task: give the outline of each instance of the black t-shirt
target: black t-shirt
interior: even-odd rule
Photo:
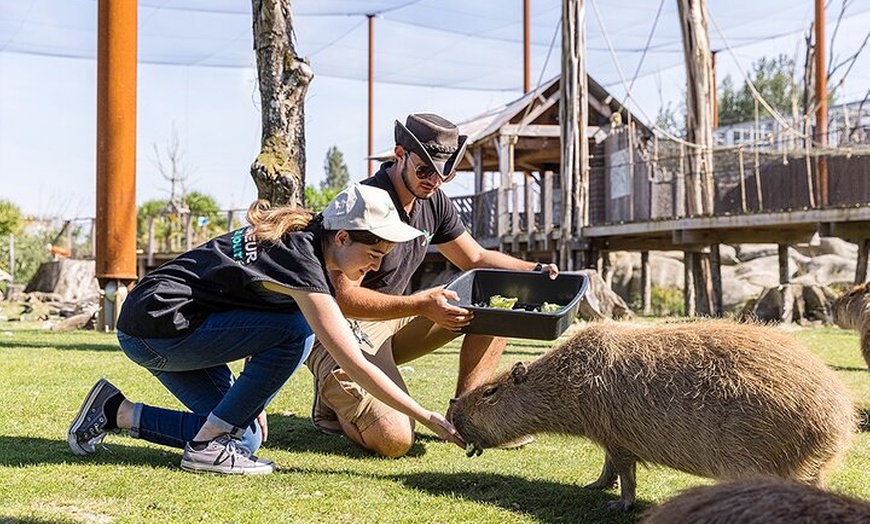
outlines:
[[[281,240],[273,244],[256,243],[249,228],[242,228],[222,235],[162,265],[149,273],[134,286],[122,307],[118,321],[118,329],[130,335],[148,338],[172,338],[184,335],[197,327],[209,313],[241,309],[298,312],[298,306],[290,296],[266,290],[262,284],[267,281],[292,289],[332,294],[333,290],[324,266],[319,225],[313,224],[304,230],[285,234]]]
[[[385,190],[390,194],[403,221],[424,232],[427,236],[403,243],[398,243],[392,251],[384,257],[379,270],[375,272],[368,272],[363,279],[362,287],[389,294],[405,294],[411,278],[424,259],[429,243],[436,245],[452,241],[466,231],[453,202],[439,189],[427,200],[417,199],[409,216],[405,211],[386,171],[393,163],[383,163],[375,175],[361,182]]]

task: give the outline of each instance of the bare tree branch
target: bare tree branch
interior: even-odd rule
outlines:
[[[862,122],[862,118],[861,117],[865,103],[870,99],[870,89],[868,89],[864,97],[860,103],[857,110],[858,117],[854,126],[849,130],[848,139],[851,141],[854,135],[861,126]]]

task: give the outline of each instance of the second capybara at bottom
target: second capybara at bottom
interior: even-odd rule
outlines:
[[[791,336],[773,327],[724,321],[708,320],[670,324],[628,325],[617,323],[593,323],[575,332],[566,342],[529,364],[517,363],[513,368],[457,399],[452,406],[452,420],[469,446],[469,454],[538,432],[584,436],[605,449],[605,464],[598,479],[586,487],[605,489],[620,481],[620,499],[611,506],[627,511],[635,501],[637,463],[655,463],[696,475],[718,479],[737,479],[763,474],[820,486],[857,429],[856,411],[848,391],[832,370]]]
[[[760,478],[716,485],[690,488],[676,497],[649,511],[642,520],[642,524],[825,524],[870,524],[870,503],[803,484],[771,478]]]

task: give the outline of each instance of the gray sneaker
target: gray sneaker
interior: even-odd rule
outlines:
[[[246,448],[240,444],[238,440],[225,436],[212,440],[205,449],[199,451],[192,449],[188,442],[185,447],[181,461],[181,468],[187,471],[196,472],[207,472],[223,474],[242,474],[255,475],[272,473],[275,469],[275,464],[271,461],[259,458],[254,455]]]
[[[95,446],[101,442],[108,432],[104,429],[108,420],[105,413],[105,404],[108,399],[116,394],[120,393],[119,389],[102,377],[91,389],[83,402],[77,415],[68,430],[68,444],[75,455],[86,455],[95,453]]]

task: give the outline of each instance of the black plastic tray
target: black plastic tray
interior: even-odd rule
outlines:
[[[528,339],[551,340],[558,338],[571,324],[576,316],[580,301],[588,287],[588,277],[582,273],[561,274],[553,281],[547,273],[539,272],[490,269],[475,269],[463,273],[445,287],[459,294],[459,301],[451,303],[474,312],[474,316],[469,326],[463,329],[462,333],[484,334]],[[545,302],[563,305],[563,309],[553,312],[540,312],[517,309],[510,310],[476,306],[475,304],[487,303],[492,295],[517,298],[517,307],[521,305],[530,308],[538,307]]]

